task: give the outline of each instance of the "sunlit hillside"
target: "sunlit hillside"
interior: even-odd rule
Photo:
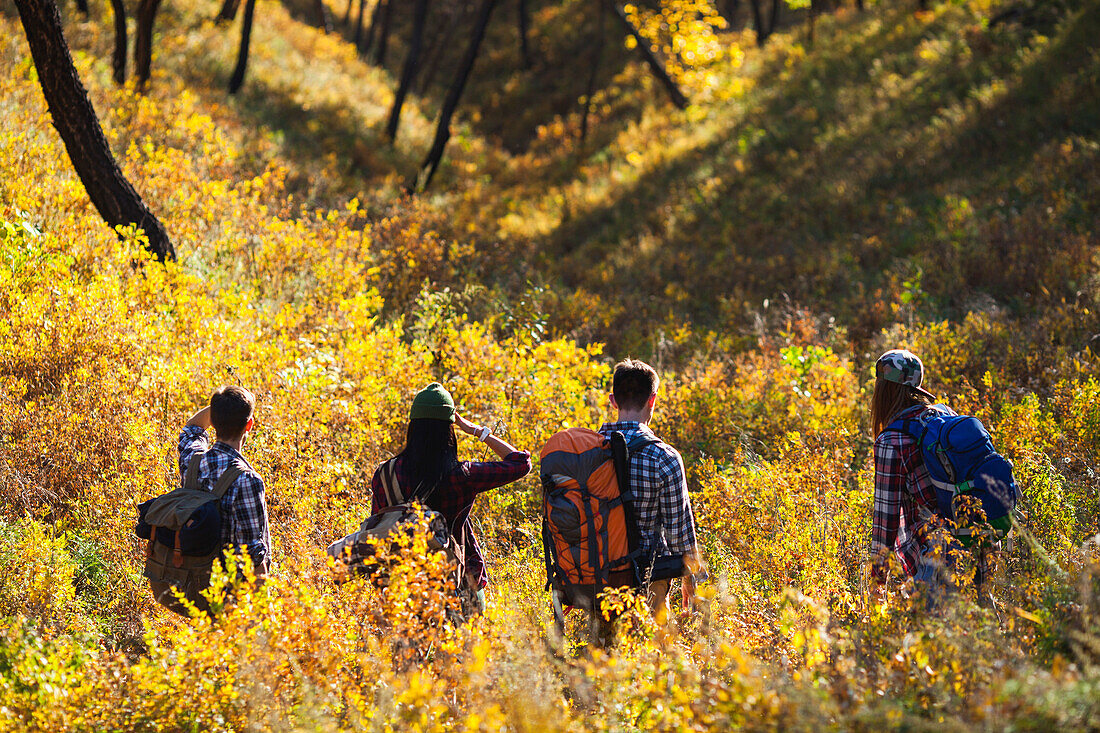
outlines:
[[[680,79],[693,104],[678,112],[608,19],[605,56],[586,141],[579,140],[586,25],[583,3],[531,2],[533,68],[519,71],[510,5],[501,5],[433,187],[413,198],[401,193],[429,147],[446,75],[412,94],[394,147],[383,134],[402,49],[399,32],[385,71],[359,58],[340,27],[325,35],[305,2],[259,2],[248,75],[239,96],[224,91],[236,50],[236,26],[215,25],[216,2],[162,6],[148,91],[111,82],[112,27],[106,3],[93,1],[89,17],[62,8],[74,60],[122,168],[174,239],[179,261],[156,264],[133,231],[112,232],[95,213],[52,124],[13,4],[0,1],[0,723],[3,730],[989,730],[1095,730],[1100,724],[1100,321],[1100,215],[1100,3],[1083,0],[1018,5],[987,0],[847,6],[817,19],[812,44],[797,13],[760,49],[751,31],[723,30],[719,57]],[[445,382],[464,413],[534,454],[563,425],[595,426],[611,416],[606,399],[611,364],[629,353],[652,362],[664,376],[653,429],[682,452],[710,579],[699,608],[658,629],[638,597],[614,597],[625,614],[611,650],[589,649],[578,617],[562,639],[552,629],[540,533],[538,469],[520,482],[479,497],[474,517],[491,575],[486,615],[461,626],[446,621],[434,566],[409,547],[385,595],[363,581],[335,584],[323,550],[369,514],[373,467],[401,448],[411,397],[429,381]],[[958,412],[980,417],[1013,467],[1024,496],[1014,544],[1001,555],[988,600],[965,581],[943,609],[930,613],[909,583],[895,577],[880,596],[867,581],[873,476],[868,411],[876,355],[898,345],[918,351],[928,368],[927,386]],[[216,587],[213,618],[180,619],[154,603],[141,573],[146,544],[132,535],[137,505],[177,482],[176,439],[186,418],[221,384],[246,384],[258,395],[257,426],[244,451],[267,484],[275,568],[262,589]],[[460,458],[485,458],[485,446],[463,437]],[[344,2],[329,5],[339,27]]]

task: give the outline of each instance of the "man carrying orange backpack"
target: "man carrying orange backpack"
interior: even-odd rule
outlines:
[[[640,537],[640,549],[643,556],[649,558],[653,568],[675,562],[678,556],[683,558],[682,604],[685,609],[690,608],[694,598],[696,572],[701,566],[696,537],[696,528],[687,487],[682,457],[676,449],[656,437],[648,426],[654,411],[660,379],[651,366],[639,360],[627,358],[614,367],[610,403],[617,411],[617,421],[604,424],[598,431],[605,436],[620,431],[629,444],[645,436],[645,444],[629,458],[629,479]],[[649,585],[649,599],[655,615],[660,619],[667,615],[670,578],[652,580]]]
[[[555,619],[562,629],[568,609],[577,608],[589,613],[589,638],[605,644],[614,625],[612,615],[600,608],[602,591],[623,588],[646,589],[655,615],[662,622],[666,619],[670,578],[684,576],[683,599],[686,607],[693,601],[695,578],[691,574],[700,568],[693,517],[680,453],[656,437],[646,425],[652,416],[659,379],[652,367],[630,358],[615,367],[611,404],[618,412],[617,421],[603,425],[599,431],[570,427],[551,436],[540,452],[540,475],[543,491],[543,537],[547,577]]]

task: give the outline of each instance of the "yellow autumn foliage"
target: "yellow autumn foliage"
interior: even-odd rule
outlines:
[[[980,306],[951,321],[920,317],[927,281],[899,266],[876,294],[875,327],[857,339],[833,318],[789,302],[764,304],[745,331],[717,333],[684,321],[676,307],[704,294],[724,318],[743,307],[738,295],[699,293],[696,268],[656,234],[630,242],[645,256],[679,268],[683,279],[661,282],[659,304],[614,298],[622,264],[568,264],[604,288],[547,289],[505,236],[582,218],[607,197],[626,198],[644,174],[707,138],[663,142],[668,122],[650,115],[608,145],[617,160],[585,160],[578,180],[546,186],[523,175],[547,163],[535,151],[509,169],[482,138],[463,133],[454,164],[489,172],[433,202],[404,200],[386,210],[348,195],[346,162],[325,154],[306,160],[246,111],[166,72],[155,96],[107,86],[102,62],[76,54],[121,165],[162,217],[182,256],[163,267],[149,260],[137,230],[109,231],[91,208],[52,129],[14,20],[0,13],[0,101],[0,533],[0,730],[658,730],[956,728],[1095,729],[1100,635],[1097,457],[1100,452],[1100,377],[1085,332],[1097,322],[1086,282],[1078,300],[1043,301],[1027,319]],[[623,614],[618,642],[609,650],[590,649],[575,613],[561,638],[552,627],[543,563],[537,474],[479,498],[473,515],[492,577],[486,615],[461,624],[447,616],[442,564],[415,534],[396,554],[386,592],[363,580],[337,584],[323,547],[355,528],[369,511],[371,471],[401,447],[410,397],[428,381],[444,381],[465,414],[535,454],[549,435],[566,426],[595,426],[605,419],[612,354],[592,334],[648,344],[664,378],[653,429],[682,451],[711,581],[701,586],[701,605],[658,628],[636,595],[615,592],[604,600]],[[873,483],[867,409],[876,354],[894,345],[912,348],[926,359],[929,386],[955,409],[981,417],[1015,467],[1024,497],[1016,542],[1001,558],[985,601],[964,578],[946,610],[929,614],[913,584],[897,577],[878,595],[865,578]],[[215,577],[213,617],[177,618],[154,604],[141,574],[144,547],[132,534],[137,505],[178,482],[175,441],[184,419],[221,384],[240,382],[257,394],[257,426],[244,450],[268,487],[275,566],[265,585],[253,585],[247,565]],[[701,90],[740,63],[740,49],[715,35],[722,25],[710,2],[661,3],[628,11],[684,84]],[[270,6],[271,21],[288,30],[285,67],[265,78],[274,99],[305,69],[303,47],[316,56],[318,77],[349,98],[361,66],[345,43],[296,26],[285,9]],[[966,280],[981,228],[969,200],[945,200],[938,270]],[[1051,284],[1095,249],[1088,229],[1055,258],[1005,262],[1013,277]],[[220,36],[198,21],[165,38],[164,67]],[[1040,153],[1034,177],[1018,183],[1058,193],[1062,147]],[[722,197],[724,170],[713,170],[683,195],[710,207]],[[791,74],[808,52],[793,40],[771,59],[778,74]],[[507,297],[479,280],[494,265],[525,284]],[[765,133],[739,129],[735,143],[742,168]],[[889,108],[901,95],[887,68],[875,102]],[[752,78],[714,90],[722,105],[737,97]],[[458,238],[441,226],[452,218],[485,238]],[[827,274],[851,267],[840,255],[820,255]],[[946,50],[931,41],[921,47],[922,63],[934,63]],[[870,234],[857,244],[870,259],[885,245]],[[461,458],[485,458],[481,443],[462,441]],[[544,130],[547,147],[560,142],[565,123]],[[414,114],[410,134],[422,143],[427,123]],[[900,204],[891,214],[901,228],[914,213]],[[348,152],[371,170],[376,150]],[[107,33],[90,20],[77,30],[90,36]],[[597,119],[618,113],[605,95]],[[760,265],[781,272],[782,252]],[[383,174],[371,183],[384,190],[396,182]],[[715,121],[690,135],[713,135]],[[804,109],[797,124],[818,122]]]

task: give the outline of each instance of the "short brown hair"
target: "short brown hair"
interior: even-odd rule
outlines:
[[[250,391],[240,386],[231,385],[220,388],[214,392],[210,399],[210,418],[218,438],[229,439],[236,438],[242,434],[249,419],[253,414],[255,399]]]
[[[649,365],[639,360],[628,358],[615,365],[612,384],[612,393],[619,409],[634,410],[642,409],[651,396],[657,392],[660,380],[655,370]]]

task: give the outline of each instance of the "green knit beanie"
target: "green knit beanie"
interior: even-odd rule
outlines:
[[[410,413],[410,419],[418,419],[422,418],[442,420],[454,423],[455,417],[455,408],[453,400],[448,391],[440,383],[432,383],[418,393],[413,401]]]

